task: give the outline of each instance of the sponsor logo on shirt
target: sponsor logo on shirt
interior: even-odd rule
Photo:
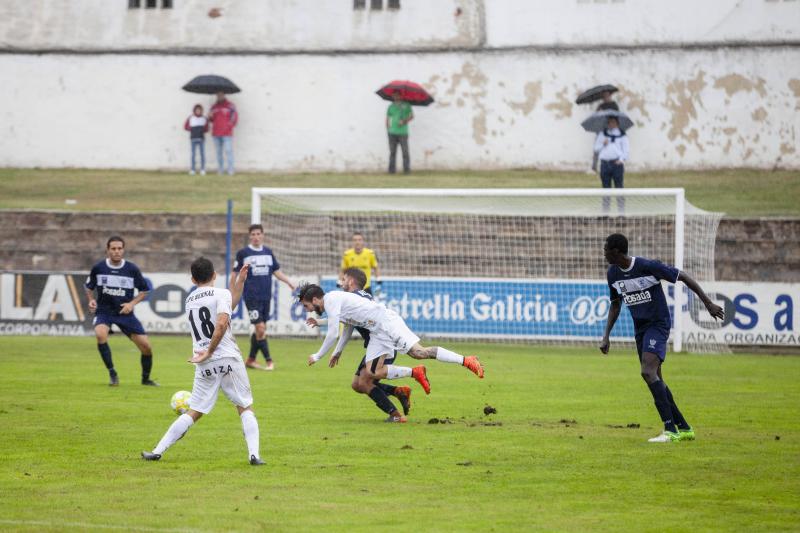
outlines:
[[[102,294],[105,294],[111,296],[119,296],[121,297],[126,296],[126,290],[121,288],[111,288],[107,286],[103,286],[102,290]]]
[[[638,305],[644,303],[649,303],[652,299],[650,291],[645,290],[645,291],[624,294],[623,297],[625,303],[629,306]]]

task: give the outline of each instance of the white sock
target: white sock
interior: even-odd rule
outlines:
[[[409,367],[404,367],[393,365],[387,365],[387,379],[397,379],[406,377],[410,377],[412,374],[412,369]]]
[[[456,353],[440,347],[437,348],[436,360],[443,362],[450,363],[456,363],[460,365],[463,365],[464,360],[463,356]]]
[[[153,450],[153,453],[161,455],[184,435],[193,424],[194,420],[187,414],[181,414],[171,425],[161,440]]]
[[[248,449],[248,457],[255,456],[256,458],[260,458],[259,451],[259,428],[257,420],[254,414],[251,410],[244,410],[241,415],[241,419],[243,431]]]

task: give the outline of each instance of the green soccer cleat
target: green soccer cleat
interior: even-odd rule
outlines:
[[[694,428],[682,429],[679,428],[678,432],[680,436],[680,440],[685,440],[689,441],[691,440],[695,440],[695,433],[693,429]]]
[[[679,433],[664,430],[660,435],[647,440],[648,442],[655,443],[659,443],[678,442],[682,439]]]

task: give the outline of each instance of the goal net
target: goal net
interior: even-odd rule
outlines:
[[[264,224],[267,241],[278,256],[283,272],[310,281],[319,281],[325,290],[335,290],[343,252],[350,247],[353,233],[360,233],[377,256],[382,282],[377,299],[398,312],[418,335],[431,338],[498,340],[506,342],[597,343],[603,334],[609,303],[603,245],[609,233],[623,233],[629,238],[630,255],[653,258],[685,270],[700,282],[714,280],[714,243],[721,214],[702,211],[685,201],[683,189],[302,189],[258,188],[252,189],[252,221]],[[682,287],[664,284],[673,316],[673,349],[696,351],[722,351],[726,347],[707,344],[700,335],[686,335],[688,320],[714,327],[701,302]],[[624,310],[612,334],[612,340],[632,342],[633,325],[628,312]],[[302,320],[295,312],[291,319]]]

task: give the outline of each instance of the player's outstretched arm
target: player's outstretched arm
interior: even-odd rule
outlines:
[[[230,323],[230,316],[226,313],[220,313],[218,314],[213,334],[207,348],[208,349],[196,351],[193,357],[187,361],[190,363],[197,364],[204,362],[212,356],[219,344]]]
[[[720,320],[724,320],[724,311],[722,307],[713,303],[696,281],[683,271],[681,271],[678,277],[678,281],[681,281],[687,285],[701,300],[712,317]]]
[[[609,351],[610,345],[610,334],[619,316],[621,309],[621,299],[612,299],[610,306],[606,325],[604,335],[599,347],[601,352],[606,355]]]
[[[291,282],[288,277],[279,270],[276,270],[273,274],[276,278],[284,283],[293,291],[295,287]]]
[[[352,325],[346,325],[343,329],[338,342],[334,350],[334,352],[329,363],[329,367],[333,368],[337,364],[345,346],[352,336],[354,328]]]
[[[238,273],[232,274],[230,283],[232,300],[232,310],[236,309],[241,299],[243,293],[245,281],[247,279],[250,266],[249,264],[244,264]]]
[[[333,317],[329,317],[329,325],[328,330],[322,345],[316,353],[309,356],[308,361],[309,366],[314,364],[326,354],[327,354],[334,345],[337,337],[339,327],[333,327],[334,324],[338,325],[338,316],[335,321]]]

